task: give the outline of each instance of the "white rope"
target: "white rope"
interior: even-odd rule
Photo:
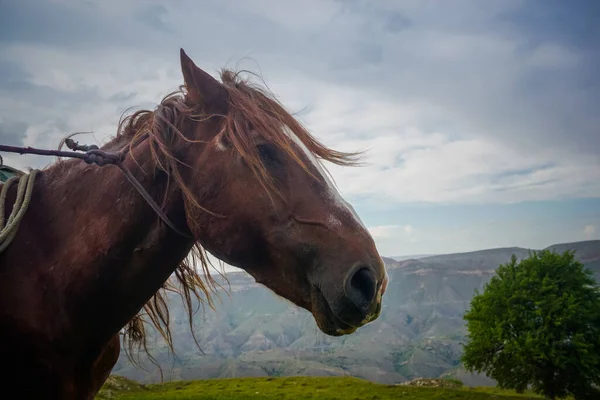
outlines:
[[[33,170],[28,174],[24,174],[19,177],[12,177],[5,182],[0,193],[0,252],[4,251],[10,244],[16,235],[21,221],[29,205],[33,189],[34,183],[38,170]],[[5,204],[9,188],[18,179],[17,196],[10,215],[5,226]]]

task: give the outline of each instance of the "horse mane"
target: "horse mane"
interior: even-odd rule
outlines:
[[[249,132],[254,129],[264,138],[285,152],[306,171],[310,174],[309,168],[294,151],[292,134],[317,158],[339,165],[354,165],[360,152],[346,153],[328,148],[317,140],[268,90],[241,78],[241,72],[224,69],[219,73],[222,83],[228,95],[228,111],[227,115],[209,114],[200,107],[187,104],[185,100],[186,90],[185,85],[165,96],[153,111],[142,109],[120,120],[116,137],[106,146],[129,147],[129,154],[133,155],[132,150],[138,140],[144,138],[149,141],[152,157],[157,167],[167,173],[190,203],[206,212],[211,212],[202,207],[184,182],[179,172],[181,162],[175,155],[182,146],[202,142],[186,137],[180,129],[187,120],[199,121],[217,117],[222,120],[221,129],[217,134],[223,137],[247,163],[254,175],[269,194],[277,192],[269,174],[262,162],[256,147]],[[205,302],[215,310],[211,295],[218,285],[211,275],[208,267],[210,262],[200,243],[195,243],[189,255],[175,270],[175,283],[170,277],[163,286],[126,325],[122,333],[127,355],[132,362],[137,363],[131,356],[133,347],[142,348],[154,364],[147,347],[146,316],[174,354],[174,349],[169,324],[169,307],[165,295],[170,291],[181,295],[189,320],[189,326],[196,344],[200,348],[194,334],[192,318],[193,296],[204,307]],[[203,273],[198,272],[194,266],[199,265]]]

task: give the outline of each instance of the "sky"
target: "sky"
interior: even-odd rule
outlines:
[[[600,239],[600,51],[600,1],[529,0],[376,0],[276,0],[213,1],[193,0],[0,0],[0,143],[56,149],[63,136],[76,131],[93,131],[93,135],[78,137],[81,142],[102,144],[115,134],[120,115],[129,109],[150,108],[182,83],[179,60],[181,46],[199,66],[216,77],[221,68],[247,69],[259,73],[273,93],[324,143],[340,150],[365,150],[364,167],[327,166],[343,196],[352,203],[373,236],[382,256],[460,252],[497,247],[519,246],[539,249],[556,243]],[[55,160],[45,157],[2,154],[5,163],[19,168],[42,167]]]

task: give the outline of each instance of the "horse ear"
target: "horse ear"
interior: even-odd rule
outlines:
[[[187,90],[187,96],[194,104],[198,104],[204,106],[219,100],[225,93],[223,86],[215,79],[210,75],[198,67],[185,52],[181,47],[180,52],[180,62],[185,85]]]

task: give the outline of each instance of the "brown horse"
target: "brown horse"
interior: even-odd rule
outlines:
[[[378,317],[388,277],[372,238],[350,205],[340,197],[317,160],[322,159],[342,165],[352,164],[357,153],[341,153],[323,146],[267,92],[225,69],[219,82],[195,65],[181,49],[181,64],[184,80],[181,90],[164,98],[154,111],[138,111],[122,121],[117,134],[103,149],[125,153],[123,164],[157,202],[179,233],[166,225],[116,166],[94,166],[78,160],[61,160],[38,173],[30,204],[11,245],[0,254],[0,359],[4,367],[0,376],[3,390],[16,389],[19,398],[52,399],[92,399],[116,362],[120,350],[118,333],[125,327],[126,339],[139,343],[145,339],[140,319],[144,313],[169,342],[168,307],[161,294],[165,290],[179,290],[190,306],[192,295],[210,298],[211,284],[205,250],[231,265],[244,269],[269,289],[312,313],[320,330],[329,335],[347,335]],[[17,194],[14,186],[8,193],[5,215],[10,213]]]

